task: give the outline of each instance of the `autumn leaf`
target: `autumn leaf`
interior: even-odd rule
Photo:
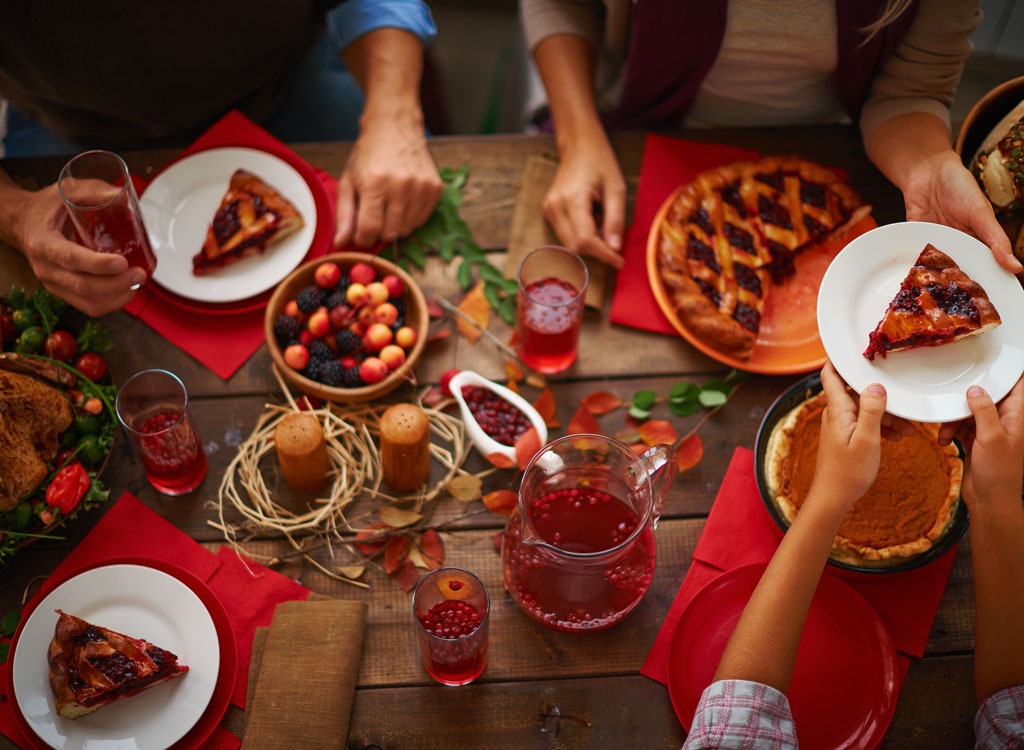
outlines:
[[[641,456],[648,450],[648,445],[645,443],[634,443],[628,446],[636,455]]]
[[[419,548],[422,552],[424,561],[429,569],[433,570],[442,566],[445,559],[445,547],[444,542],[440,534],[434,529],[427,529],[422,535],[419,540]]]
[[[533,404],[548,428],[558,428],[560,425],[556,412],[556,405],[552,391],[546,386]]]
[[[413,562],[407,558],[402,563],[394,575],[401,589],[405,592],[411,591],[415,588],[419,581],[421,576],[419,571]]]
[[[444,309],[433,299],[427,299],[427,310],[429,318],[440,318],[444,316]]]
[[[467,502],[477,499],[481,495],[482,481],[479,477],[471,474],[463,474],[452,478],[448,483],[446,488],[453,498]]]
[[[410,545],[410,539],[406,536],[396,536],[389,540],[385,549],[384,564],[385,571],[389,574],[394,573],[399,567],[405,557]]]
[[[677,465],[679,472],[683,472],[693,467],[701,461],[703,454],[703,444],[699,434],[692,434],[684,439],[676,449]]]
[[[523,470],[541,448],[541,444],[538,432],[536,428],[531,426],[516,441],[515,445],[516,461],[519,469]]]
[[[391,528],[402,528],[415,523],[422,518],[421,514],[411,511],[402,509],[392,506],[385,506],[380,509],[378,515],[382,522]]]
[[[498,468],[513,468],[516,464],[515,460],[504,453],[494,452],[486,456],[486,459]]]
[[[600,426],[592,412],[582,405],[569,422],[567,430],[567,434],[581,434],[586,433],[601,434]]]
[[[532,387],[541,389],[546,387],[546,378],[539,373],[533,372],[532,371],[526,375],[525,382]]]
[[[420,400],[422,405],[429,408],[435,407],[443,401],[444,401],[446,397],[440,386],[431,386],[425,390]]]
[[[508,379],[506,383],[506,387],[511,391],[518,394],[520,390],[518,381],[512,379]]]
[[[581,403],[592,415],[602,415],[610,412],[622,406],[622,402],[620,398],[614,394],[606,391],[598,391],[590,394],[583,399]]]
[[[495,514],[509,516],[515,509],[517,505],[518,499],[517,493],[511,490],[504,489],[494,491],[483,496],[483,503],[488,509]]]
[[[652,446],[662,443],[673,445],[678,439],[678,434],[672,424],[665,420],[649,420],[640,425],[637,430],[643,440],[647,445]]]
[[[505,374],[508,379],[514,381],[522,381],[524,378],[524,373],[520,363],[510,359],[505,361]]]
[[[363,576],[365,572],[365,565],[348,565],[346,566],[340,566],[335,570],[346,579],[355,580]]]
[[[363,541],[365,540],[380,536],[381,532],[387,529],[386,525],[378,521],[374,521],[370,523],[371,528],[360,531],[356,535],[354,541],[357,548],[367,557],[372,557],[381,551],[387,543],[387,539],[376,539],[371,542]]]
[[[443,326],[438,328],[437,328],[430,332],[427,339],[427,343],[431,343],[443,339],[449,338],[451,334],[451,329],[447,326]]]
[[[456,321],[457,328],[462,335],[471,342],[476,342],[482,335],[481,329],[486,329],[489,323],[491,307],[484,294],[484,284],[481,280],[463,297],[458,306],[459,310],[476,324],[476,327],[460,316]]]
[[[636,428],[632,427],[625,427],[614,434],[614,439],[625,444],[629,445],[642,442],[642,437]]]

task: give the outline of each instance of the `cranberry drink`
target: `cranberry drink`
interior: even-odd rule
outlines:
[[[123,255],[131,266],[139,267],[146,271],[147,277],[151,276],[157,265],[157,260],[141,220],[141,216],[132,212],[128,206],[118,206],[103,211],[91,212],[84,212],[80,221],[76,221],[76,227],[84,243],[96,251]]]
[[[520,355],[527,366],[542,373],[556,373],[568,367],[576,358],[583,307],[581,291],[568,282],[554,277],[548,277],[532,282],[519,295],[517,321],[517,332]]]
[[[488,654],[488,626],[489,598],[485,587],[474,574],[460,568],[444,567],[427,574],[419,583],[413,597],[413,612],[418,624],[417,637],[421,662],[426,672],[439,683],[450,686],[465,685],[476,679],[486,669]]]
[[[202,448],[200,438],[187,416],[176,410],[157,406],[139,420],[141,424],[137,429],[140,434],[139,443],[142,461],[147,477],[154,488],[166,494],[176,495],[190,491],[199,485],[207,473],[208,463],[206,455]]]

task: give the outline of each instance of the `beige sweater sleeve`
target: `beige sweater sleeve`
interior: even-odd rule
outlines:
[[[602,0],[520,0],[520,13],[528,47],[531,51],[545,38],[556,35],[565,34],[583,37],[591,43],[596,50],[602,49],[602,41],[605,10]]]
[[[980,0],[922,0],[912,25],[872,83],[860,119],[861,136],[866,140],[881,124],[895,116],[910,113],[930,113],[950,126],[949,108],[966,61],[972,50],[971,35],[982,20]]]

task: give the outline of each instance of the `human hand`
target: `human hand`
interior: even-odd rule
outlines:
[[[35,275],[47,289],[88,315],[97,316],[122,308],[134,295],[131,287],[146,281],[145,270],[128,266],[127,260],[118,254],[97,252],[69,240],[63,231],[68,222],[67,212],[55,184],[35,192],[19,191],[18,199],[21,204],[11,231],[15,242],[26,257]]]
[[[389,121],[379,120],[364,124],[339,181],[334,246],[342,246],[351,241],[362,247],[370,247],[381,241],[390,242],[407,235],[426,222],[436,206],[443,187],[437,168],[427,147],[422,125],[413,117],[411,122],[399,117]]]
[[[965,472],[962,485],[962,494],[972,514],[994,503],[1007,502],[1020,503],[1022,492],[1022,473],[1024,469],[1024,379],[1021,379],[997,407],[983,388],[972,386],[967,393],[968,405],[974,418],[973,424],[968,423],[963,434],[965,448],[967,452]]]
[[[884,388],[878,384],[869,385],[857,402],[847,389],[831,362],[827,362],[821,373],[821,378],[828,403],[823,413],[815,474],[811,494],[834,498],[835,510],[844,515],[856,500],[866,493],[876,478],[880,461],[881,447],[881,424],[885,413],[886,395]],[[814,491],[813,485],[818,485],[822,492]]]
[[[557,174],[543,202],[544,214],[562,243],[578,253],[591,256],[618,269],[625,264],[621,254],[626,192],[624,180],[616,158],[603,131],[598,137],[563,147]],[[597,225],[594,215],[594,205],[600,206],[601,226]]]
[[[904,185],[904,195],[907,219],[913,221],[930,221],[946,225],[972,234],[989,247],[1000,266],[1014,274],[1024,271],[1024,267],[1014,256],[1009,238],[995,217],[992,205],[982,192],[973,175],[965,168],[957,155],[951,150],[929,158],[916,168],[913,175]]]

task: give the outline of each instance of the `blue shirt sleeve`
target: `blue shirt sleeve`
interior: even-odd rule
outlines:
[[[359,37],[371,31],[381,28],[397,28],[410,32],[419,38],[424,47],[428,46],[436,36],[437,30],[431,14],[425,2],[421,0],[349,0],[338,5],[328,12],[327,17],[328,30],[334,42],[342,50]]]

